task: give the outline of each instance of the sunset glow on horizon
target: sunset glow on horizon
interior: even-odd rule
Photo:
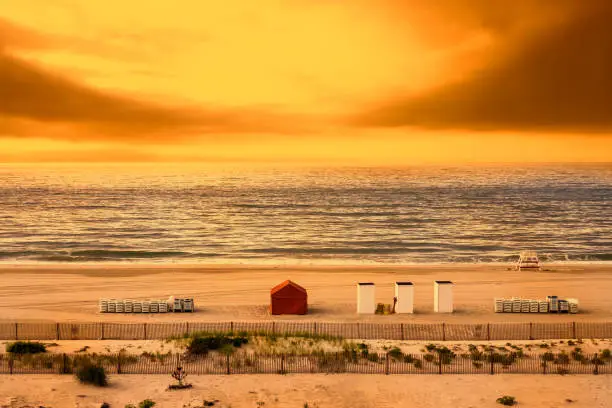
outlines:
[[[142,1],[0,0],[0,162],[87,162],[324,163],[328,165],[399,165],[437,163],[525,162],[612,162],[612,35],[612,4],[604,0],[583,1],[489,1],[447,0],[434,3],[415,0],[297,1]]]

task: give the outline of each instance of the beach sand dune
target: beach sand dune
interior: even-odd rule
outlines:
[[[49,265],[45,266],[5,265],[0,268],[0,321],[111,321],[115,322],[158,321],[222,321],[282,319],[299,320],[399,322],[440,322],[459,323],[544,321],[549,322],[602,321],[612,319],[612,264],[548,264],[543,272],[520,272],[508,270],[508,265],[370,266],[243,266],[103,265]],[[413,281],[415,285],[415,315],[373,316],[356,315],[356,284],[359,280],[377,283],[377,302],[392,303],[395,281]],[[187,315],[173,314],[138,315],[97,313],[99,297],[145,299],[166,298],[171,295],[195,297],[197,313]],[[548,295],[576,298],[580,300],[580,313],[576,315],[522,314],[494,314],[492,298],[518,296],[543,299]],[[307,316],[272,316],[268,314],[269,289],[285,279],[292,279],[308,289],[310,312]],[[455,313],[451,315],[433,313],[433,280],[450,280],[454,282]]]

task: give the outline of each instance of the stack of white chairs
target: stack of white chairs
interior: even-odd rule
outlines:
[[[108,306],[109,300],[104,298],[99,300],[99,312],[102,313],[108,313]]]
[[[521,308],[520,312],[523,313],[530,313],[530,308],[531,300],[527,299],[522,299],[521,302]]]
[[[195,304],[193,298],[178,298],[172,297],[168,300],[161,300],[157,299],[141,301],[129,299],[109,299],[103,298],[99,299],[99,309],[100,313],[157,313],[180,312],[195,312]]]
[[[567,301],[569,305],[569,313],[576,314],[574,313],[578,313],[578,300],[574,298],[569,298],[571,299],[567,299]]]
[[[515,313],[520,313],[521,311],[521,299],[519,298],[513,298],[512,301],[512,312]]]
[[[183,311],[192,313],[195,311],[194,308],[194,303],[192,298],[187,298],[183,299]]]
[[[510,299],[500,298],[494,298],[494,309],[496,313],[547,313],[552,312],[557,313],[578,313],[578,300],[573,298],[567,299],[560,299],[555,296],[550,296],[545,300],[523,299],[515,297]]]
[[[502,313],[504,310],[504,299],[500,298],[495,298],[494,301],[494,307],[495,313]]]
[[[183,310],[183,304],[182,299],[178,298],[175,298],[173,301],[173,312],[182,312]]]

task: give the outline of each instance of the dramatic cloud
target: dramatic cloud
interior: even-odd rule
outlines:
[[[0,44],[0,133],[11,134],[24,137],[44,134],[48,137],[73,140],[86,139],[112,139],[155,142],[174,141],[190,137],[212,134],[252,133],[265,132],[277,133],[298,132],[305,127],[295,126],[296,117],[272,113],[255,108],[216,109],[191,106],[183,107],[170,107],[98,90],[81,84],[9,53],[7,49],[45,48],[51,44],[42,36],[33,31],[0,20],[0,31],[3,35]],[[62,125],[64,132],[45,132],[45,125],[50,127]],[[77,128],[77,132],[65,131],[67,126]]]
[[[489,64],[460,81],[440,87],[419,96],[393,97],[360,115],[355,121],[363,126],[417,126],[429,128],[446,128],[478,130],[537,130],[582,131],[587,132],[612,130],[612,27],[612,2],[594,0],[586,2],[573,2],[575,8],[565,7],[568,12],[561,18],[557,13],[553,20],[538,10],[539,20],[548,24],[547,28],[502,37],[493,50]],[[508,19],[488,19],[489,27],[499,21],[500,31],[510,31]],[[570,4],[562,1],[558,3],[559,7]]]

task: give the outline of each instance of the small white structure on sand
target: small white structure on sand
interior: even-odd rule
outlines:
[[[439,313],[453,313],[453,283],[450,281],[434,281],[434,312]]]
[[[414,287],[412,282],[395,282],[395,296],[397,299],[397,303],[396,307],[395,312],[399,314],[411,314],[415,311],[413,310],[414,302]]]
[[[521,251],[519,257],[517,264],[516,269],[520,271],[529,270],[534,270],[539,271],[540,269],[539,259],[537,253],[534,251]]]
[[[374,283],[368,282],[359,282],[357,286],[357,314],[374,314],[376,310],[375,299],[375,287]]]

